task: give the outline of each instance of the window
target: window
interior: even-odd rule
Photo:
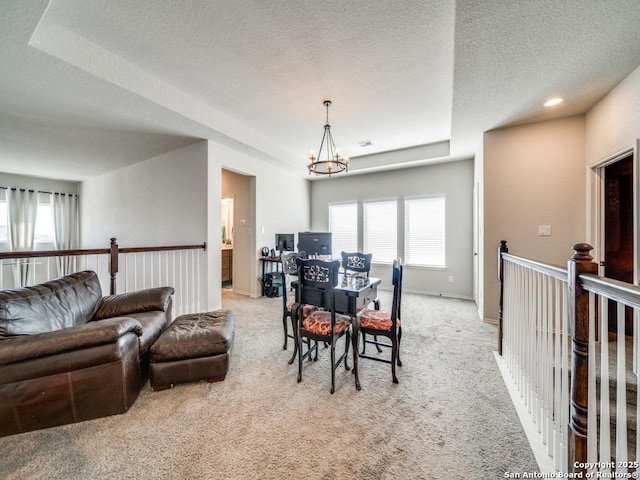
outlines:
[[[329,229],[332,234],[332,254],[333,258],[340,258],[341,251],[354,252],[358,250],[358,228],[357,203],[350,203],[348,204],[335,204],[329,205]]]
[[[54,243],[54,234],[53,217],[51,204],[47,204],[39,203],[37,211],[35,229],[35,243]]]
[[[429,197],[423,198],[406,199],[404,207],[405,215],[405,244],[404,249],[405,263],[409,265],[439,267],[445,267],[445,197]]]
[[[388,201],[383,201],[367,202],[363,204],[363,208],[364,224],[363,228],[364,238],[364,251],[373,254],[373,263],[392,263],[397,255],[397,203],[395,199]]]
[[[3,196],[0,200],[0,242],[8,242],[8,221],[7,204],[6,200]]]

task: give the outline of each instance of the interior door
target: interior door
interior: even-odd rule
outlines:
[[[634,284],[635,249],[634,244],[634,170],[633,154],[631,153],[615,162],[610,164],[604,168],[604,273],[606,277]],[[616,312],[614,303],[610,301],[609,310],[609,331],[615,330],[616,320]],[[632,335],[632,319],[629,307],[626,317],[625,331],[627,335]]]

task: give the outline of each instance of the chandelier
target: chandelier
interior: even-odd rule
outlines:
[[[326,99],[323,103],[327,110],[326,117],[326,122],[324,126],[324,132],[317,158],[314,154],[313,149],[310,153],[308,159],[308,166],[309,174],[313,173],[317,175],[331,175],[335,173],[348,172],[349,161],[349,157],[342,157],[333,140],[330,129],[328,109],[332,102]],[[323,160],[322,154],[324,145],[326,139],[326,156]]]

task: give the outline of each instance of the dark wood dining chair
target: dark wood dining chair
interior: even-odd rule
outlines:
[[[351,340],[351,317],[335,313],[335,288],[338,282],[339,260],[329,262],[316,259],[297,259],[298,271],[298,282],[296,304],[293,310],[294,319],[297,330],[298,352],[298,382],[302,382],[303,359],[311,359],[315,351],[315,361],[318,357],[318,342],[326,342],[330,349],[331,371],[331,394],[335,392],[335,371],[342,361],[346,370],[350,370],[348,363],[348,353]],[[345,336],[345,349],[343,354],[336,359],[336,342]],[[305,309],[304,305],[313,305],[322,309],[315,310]],[[303,349],[304,339],[308,340],[306,353]],[[311,347],[311,340],[315,341],[315,346]]]
[[[341,251],[341,263],[345,276],[355,275],[368,277],[370,272],[372,260],[372,253],[352,252]],[[373,300],[375,310],[380,308],[379,299],[377,298]]]
[[[294,295],[287,295],[287,276],[297,276],[298,270],[296,259],[301,258],[306,258],[306,252],[293,252],[287,251],[281,253],[280,257],[282,266],[282,279],[283,285],[282,294],[283,312],[282,317],[284,336],[284,340],[283,349],[286,350],[288,345],[288,339],[291,338],[294,340],[294,351],[289,361],[291,365],[295,359],[298,347],[295,335],[296,328],[292,316],[292,312],[295,302]],[[310,305],[306,307],[309,310],[316,308]],[[289,332],[288,324],[290,320],[291,326],[291,332]]]
[[[373,309],[365,308],[358,313],[360,329],[362,333],[363,347],[359,357],[383,362],[392,364],[392,377],[393,383],[398,383],[396,372],[396,366],[402,366],[400,355],[400,345],[402,334],[400,318],[401,308],[401,300],[403,268],[399,260],[394,260],[393,267],[393,294],[392,307],[390,312]],[[367,344],[371,344],[381,347],[391,348],[391,357],[390,359],[379,356],[373,356],[367,355],[365,350]],[[382,336],[388,338],[391,342],[382,341],[378,341],[378,336]],[[367,334],[375,336],[373,340],[367,340]]]

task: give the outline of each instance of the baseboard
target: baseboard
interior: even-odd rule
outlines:
[[[403,286],[403,293],[409,293],[427,295],[431,296],[448,298],[464,300],[469,300],[473,301],[474,300],[472,296],[461,295],[453,294],[447,294],[439,292],[432,292],[412,289],[408,289]],[[380,290],[393,290],[390,288],[385,288],[381,286],[377,288]]]
[[[499,323],[497,319],[488,318],[484,317],[483,320],[484,323],[490,324],[496,326],[498,326]]]

